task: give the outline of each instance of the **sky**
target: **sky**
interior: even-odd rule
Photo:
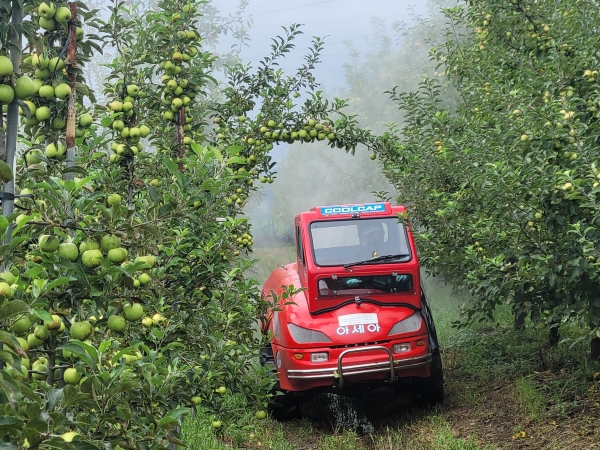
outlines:
[[[253,23],[249,31],[251,42],[249,47],[244,49],[241,56],[244,61],[250,61],[255,64],[270,50],[271,38],[282,32],[281,26],[288,26],[293,23],[303,24],[304,35],[297,40],[295,51],[286,57],[280,66],[286,70],[292,70],[300,64],[313,36],[326,37],[325,49],[322,53],[322,61],[315,73],[323,88],[331,92],[344,86],[343,64],[350,60],[349,51],[344,41],[351,41],[361,52],[367,49],[369,39],[374,39],[374,30],[370,23],[373,16],[384,20],[390,30],[393,23],[397,21],[412,23],[414,14],[426,14],[426,0],[291,0],[285,1],[263,0],[250,0],[245,15],[253,18]],[[214,0],[213,4],[225,15],[234,12],[238,6],[238,0]],[[226,52],[232,42],[223,37],[220,43],[221,51]]]

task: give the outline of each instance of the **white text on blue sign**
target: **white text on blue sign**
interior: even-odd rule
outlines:
[[[321,207],[321,214],[328,215],[343,214],[366,213],[381,212],[385,212],[385,205],[380,203],[376,203],[372,204],[357,205],[341,206],[337,206]]]

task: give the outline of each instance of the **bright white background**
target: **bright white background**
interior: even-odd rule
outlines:
[[[251,0],[245,12],[245,17],[252,17],[254,23],[248,28],[251,39],[250,46],[244,49],[241,56],[245,62],[252,62],[254,66],[270,49],[270,38],[282,33],[281,26],[288,26],[293,23],[303,24],[302,29],[304,33],[296,42],[296,49],[281,62],[281,67],[287,72],[300,65],[313,36],[326,37],[325,49],[322,54],[322,62],[315,73],[325,90],[332,92],[344,86],[343,64],[349,61],[351,55],[344,41],[350,41],[361,53],[367,50],[368,42],[376,37],[370,20],[374,17],[384,20],[390,33],[394,22],[413,23],[415,15],[422,15],[426,13],[426,0],[292,0],[285,1],[263,0]],[[224,16],[234,12],[238,6],[238,0],[216,0],[212,3]],[[226,52],[232,42],[223,36],[219,46],[219,51]]]

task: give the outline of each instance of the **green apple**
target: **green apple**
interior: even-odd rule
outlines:
[[[72,16],[70,9],[68,7],[62,6],[63,7],[59,7],[54,16],[54,18],[58,23],[65,24],[69,22],[71,20]]]
[[[0,281],[3,281],[10,285],[14,284],[16,280],[16,278],[10,271],[0,272]]]
[[[85,128],[89,127],[93,123],[93,119],[92,115],[88,113],[83,113],[79,118],[79,125]]]
[[[50,73],[49,69],[39,67],[41,68],[36,69],[34,73],[35,78],[38,80],[43,80],[47,79],[50,75]],[[39,94],[39,90],[38,88],[38,92]]]
[[[101,239],[100,248],[103,252],[107,252],[111,249],[117,248],[121,246],[121,239],[118,237],[114,235],[104,235]]]
[[[36,105],[32,102],[28,100],[26,100],[23,102],[27,105],[29,112],[30,116],[30,120],[31,118],[35,119],[35,116],[34,116],[36,109]],[[25,115],[25,112],[22,107],[20,107],[20,111],[22,115]]]
[[[114,120],[112,124],[112,128],[116,131],[122,131],[124,128],[125,130],[125,124],[122,120],[118,119],[116,120]]]
[[[136,85],[135,85],[131,84],[133,85],[128,85],[126,89],[127,90],[127,94],[131,96],[132,97],[136,97],[139,93],[139,87]]]
[[[89,239],[80,243],[79,247],[79,251],[82,253],[89,250],[99,250],[100,246],[98,242],[94,240],[90,239]]]
[[[116,205],[120,204],[122,199],[120,195],[115,193],[111,194],[109,194],[107,198],[107,204],[110,206]]]
[[[51,315],[53,321],[45,323],[45,326],[48,330],[53,331],[59,331],[62,326],[63,328],[64,324],[61,317],[55,314]]]
[[[36,109],[35,114],[35,118],[40,122],[46,121],[47,120],[51,118],[51,111],[49,107],[47,106],[41,106]]]
[[[57,255],[62,259],[65,259],[71,261],[75,261],[79,255],[79,251],[76,244],[67,242],[59,244]]]
[[[65,100],[66,99],[70,96],[72,91],[70,86],[66,83],[60,83],[54,90],[55,96],[59,99]]]
[[[119,264],[123,263],[127,259],[128,253],[126,249],[121,247],[117,247],[117,248],[110,249],[107,253],[107,257],[112,263]]]
[[[20,76],[15,84],[14,90],[17,98],[22,99],[26,99],[35,95],[36,93],[36,87],[32,79],[26,76]]]
[[[15,93],[12,87],[8,85],[4,84],[0,84],[0,103],[6,105],[12,102],[14,98],[15,94]]]
[[[83,252],[81,257],[82,263],[86,268],[95,268],[101,265],[102,259],[103,259],[103,255],[101,251],[96,249],[97,250],[87,250]]]
[[[18,335],[22,335],[26,333],[30,328],[31,326],[31,322],[29,318],[27,317],[21,317],[21,318],[14,322],[12,326],[12,329],[14,333]]]
[[[55,116],[51,121],[51,128],[54,130],[61,130],[65,129],[66,125],[66,121],[63,117],[57,116]]]
[[[117,315],[113,315],[108,318],[107,325],[110,330],[116,332],[122,332],[125,330],[126,326],[126,319],[122,316]]]
[[[29,347],[29,348],[33,348],[41,346],[43,344],[43,340],[38,339],[35,335],[34,333],[30,333],[27,337],[27,343]]]
[[[81,374],[78,373],[76,369],[71,367],[72,368],[67,368],[64,372],[63,376],[63,380],[68,384],[75,385],[73,384],[78,384],[81,378]],[[77,434],[78,433],[71,432],[63,434],[63,439],[70,443]],[[73,434],[73,436],[70,435]]]
[[[143,262],[147,263],[150,267],[155,267],[157,262],[155,257],[152,255],[143,255],[145,256],[140,256],[136,257],[135,262]]]
[[[3,297],[8,299],[12,299],[14,295],[10,285],[8,283],[1,281],[0,284],[0,297]]]
[[[1,57],[0,55],[0,77],[3,77],[8,76],[13,74],[14,69],[12,61],[6,56],[2,55]]]
[[[132,304],[125,304],[123,308],[123,314],[125,318],[129,321],[137,321],[143,318],[144,314],[143,305],[139,303],[134,303]]]
[[[109,104],[109,109],[116,112],[121,112],[123,108],[123,106],[122,102],[115,100]]]
[[[43,2],[39,4],[38,9],[38,13],[42,18],[49,19],[53,18],[56,12],[56,10],[54,5],[51,1],[49,5],[45,2]]]
[[[43,235],[39,238],[38,242],[40,250],[50,253],[55,252],[58,248],[60,243],[58,237],[49,235]]]
[[[89,321],[83,321],[81,322],[76,322],[71,325],[70,332],[71,338],[83,341],[89,337],[93,332],[93,328]]]
[[[157,313],[152,316],[152,318],[153,322],[157,324],[164,322],[165,320],[164,316],[163,316],[159,313]]]
[[[151,282],[151,278],[147,273],[143,273],[137,278],[141,285],[146,285],[150,283]]]
[[[38,22],[40,27],[48,31],[53,31],[56,27],[56,23],[53,18],[49,19],[48,19],[41,17],[40,17]]]
[[[50,143],[46,146],[45,153],[48,158],[56,158],[60,155],[59,150],[56,144],[52,143]]]
[[[50,335],[50,331],[43,325],[37,325],[34,329],[34,334],[36,338],[43,341],[43,340],[47,339]]]
[[[48,61],[48,70],[53,73],[57,71],[61,71],[65,66],[65,60],[62,60],[64,59],[58,57],[54,57]]]

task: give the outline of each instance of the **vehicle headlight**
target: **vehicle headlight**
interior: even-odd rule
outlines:
[[[308,343],[329,342],[333,342],[325,334],[319,331],[313,330],[308,329],[300,327],[292,323],[287,324],[290,334],[295,341],[299,343]]]
[[[414,314],[403,320],[396,323],[391,329],[388,334],[388,336],[417,331],[421,328],[422,317],[419,311],[414,313]]]

